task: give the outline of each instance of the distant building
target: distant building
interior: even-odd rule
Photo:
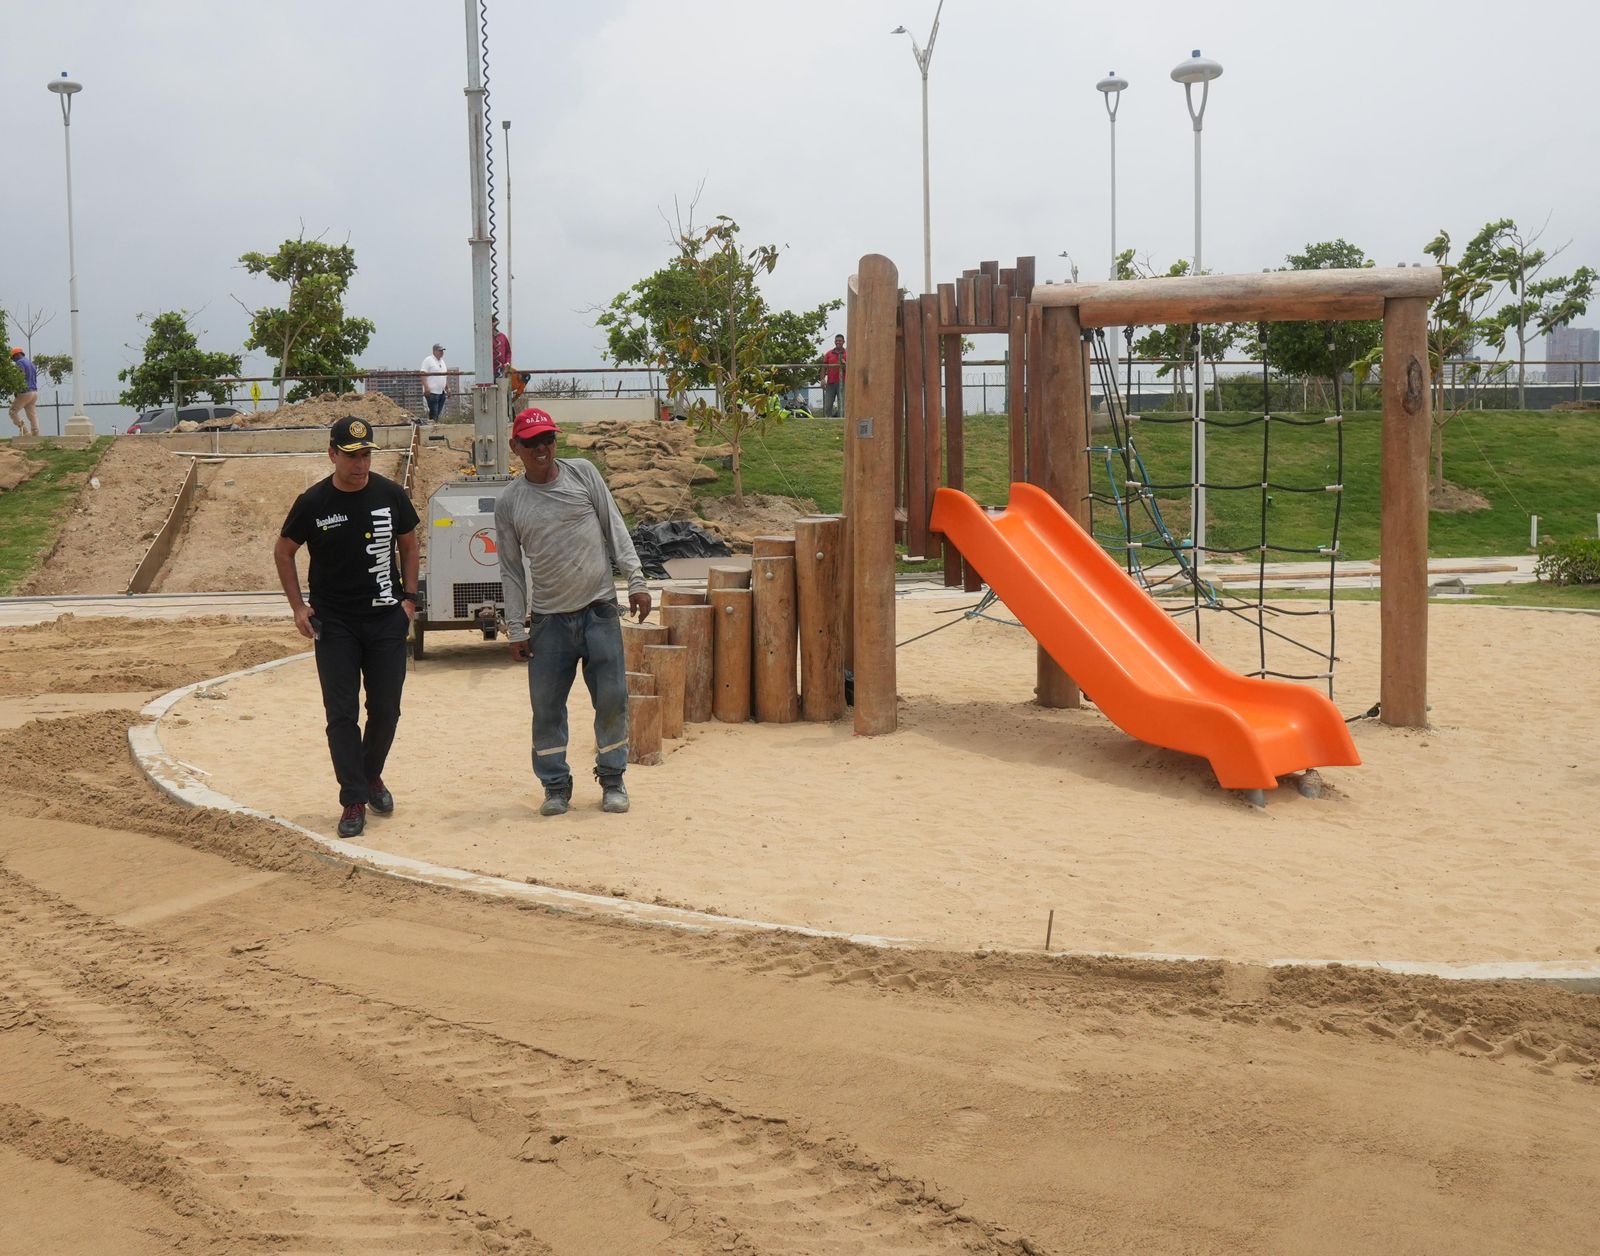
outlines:
[[[1575,383],[1578,377],[1578,368],[1574,364],[1580,362],[1594,363],[1600,359],[1600,329],[1566,327],[1554,328],[1545,339],[1546,381],[1550,383]],[[1582,369],[1586,382],[1600,382],[1600,366],[1590,365]]]

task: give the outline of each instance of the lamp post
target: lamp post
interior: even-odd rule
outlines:
[[[73,412],[66,425],[64,434],[71,436],[94,435],[94,425],[84,411],[82,397],[82,367],[73,222],[72,175],[70,135],[71,98],[82,89],[82,85],[70,79],[64,70],[59,78],[48,83],[48,90],[57,94],[62,112],[65,139],[67,228],[69,256],[69,289],[70,329],[73,371]]]
[[[1171,72],[1171,78],[1185,87],[1186,105],[1192,122],[1194,137],[1194,212],[1195,226],[1194,275],[1202,274],[1201,187],[1201,135],[1210,82],[1222,74],[1223,68],[1218,62],[1203,57],[1197,48]],[[1204,561],[1206,542],[1206,446],[1203,337],[1203,326],[1197,323],[1195,330],[1195,426],[1193,465],[1194,479],[1192,538],[1197,564]],[[1203,89],[1197,106],[1193,94],[1193,87],[1198,84]]]
[[[502,120],[502,144],[505,172],[506,205],[505,228],[506,245],[505,256],[507,273],[505,334],[509,343],[514,347],[513,301],[514,269],[512,246],[512,175],[509,146],[510,120]]]
[[[1116,124],[1121,92],[1127,88],[1128,82],[1112,71],[1097,83],[1097,90],[1102,93],[1110,124],[1110,230],[1111,258],[1109,279],[1115,282],[1118,278],[1116,224]],[[1110,374],[1113,381],[1117,378],[1119,356],[1119,328],[1110,327],[1108,341]]]
[[[895,28],[890,34],[905,34],[911,41],[914,58],[919,69],[922,83],[922,154],[923,198],[924,274],[924,293],[934,292],[931,274],[931,218],[929,149],[928,74],[944,0],[939,0],[926,47],[919,47],[913,34],[902,25]]]

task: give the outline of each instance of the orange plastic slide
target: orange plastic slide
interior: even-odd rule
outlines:
[[[1042,646],[1118,727],[1143,742],[1208,758],[1222,788],[1244,790],[1276,788],[1279,776],[1312,767],[1358,765],[1360,760],[1344,720],[1328,698],[1304,685],[1242,676],[1220,665],[1156,604],[1049,495],[1033,485],[1013,483],[1008,510],[992,517],[963,492],[940,487],[936,494],[931,526],[955,545]]]

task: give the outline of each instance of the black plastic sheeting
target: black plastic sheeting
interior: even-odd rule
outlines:
[[[641,563],[645,577],[651,579],[665,579],[669,576],[663,563],[669,559],[730,556],[732,552],[725,542],[689,521],[663,521],[652,523],[640,523],[630,535]]]

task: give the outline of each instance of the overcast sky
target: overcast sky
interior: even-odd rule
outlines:
[[[1066,278],[1065,249],[1091,279],[1109,263],[1108,123],[1095,82],[1112,69],[1130,81],[1119,118],[1118,239],[1163,266],[1192,252],[1192,130],[1171,68],[1197,47],[1224,65],[1205,116],[1205,262],[1211,270],[1257,272],[1310,242],[1344,236],[1382,264],[1425,259],[1420,248],[1441,226],[1462,242],[1487,220],[1506,215],[1572,244],[1559,266],[1600,265],[1600,99],[1593,88],[1600,10],[1591,0],[1546,0],[1514,11],[1482,1],[1352,0],[1337,6],[1254,0],[1087,4],[1054,0],[947,0],[930,72],[934,278],[984,261],[1036,254],[1041,278]],[[281,299],[236,261],[305,230],[353,245],[359,266],[347,308],[377,322],[363,365],[414,367],[437,338],[453,363],[471,366],[465,14],[457,0],[32,0],[7,4],[0,50],[0,116],[8,121],[0,301],[16,318],[29,306],[58,312],[33,345],[39,353],[69,349],[62,123],[46,82],[64,70],[83,83],[72,125],[82,342],[88,396],[110,398],[143,337],[138,314],[196,309],[204,347],[237,350],[248,328],[243,309]],[[748,240],[785,246],[767,293],[776,306],[807,306],[839,294],[860,254],[887,253],[910,288],[921,283],[920,90],[904,22],[924,41],[937,0],[488,1],[492,116],[512,121],[516,362],[537,368],[603,365],[592,310],[667,259],[665,212],[705,183],[697,217],[734,216]]]

